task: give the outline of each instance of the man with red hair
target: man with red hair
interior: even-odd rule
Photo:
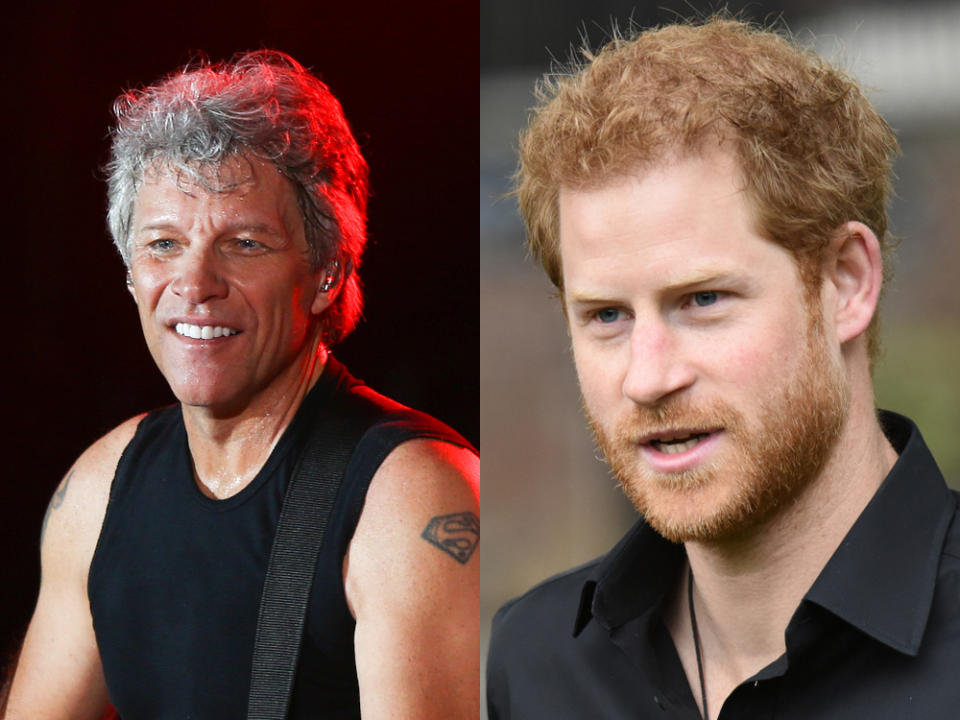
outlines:
[[[960,532],[956,503],[913,422],[874,406],[871,367],[877,351],[877,311],[888,248],[886,209],[896,138],[851,78],[777,33],[723,18],[618,37],[568,73],[552,73],[541,88],[541,100],[521,141],[517,192],[531,247],[561,294],[584,404],[599,446],[642,518],[607,556],[545,582],[502,608],[494,620],[488,672],[490,718],[570,717],[613,718],[949,718],[960,708],[960,686],[950,680],[960,662]]]

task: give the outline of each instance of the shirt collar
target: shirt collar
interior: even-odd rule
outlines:
[[[814,583],[804,600],[817,604],[891,648],[910,655],[917,655],[930,611],[943,544],[957,505],[917,428],[909,419],[893,413],[881,412],[880,419],[884,431],[899,455],[897,462]]]
[[[641,519],[630,530],[618,544],[603,559],[583,586],[573,635],[577,636],[593,617],[605,628],[609,630],[643,614],[658,604],[671,585],[676,569],[685,557],[684,546],[667,541]]]
[[[956,503],[916,426],[910,420],[894,413],[880,412],[881,425],[900,457],[805,597],[805,601],[816,603],[869,635],[903,653],[917,654],[931,605],[941,551]],[[656,607],[668,591],[684,555],[683,546],[666,541],[641,519],[600,563],[582,587],[573,635],[578,635],[592,618],[610,630]]]

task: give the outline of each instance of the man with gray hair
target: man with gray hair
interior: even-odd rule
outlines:
[[[287,718],[472,718],[479,713],[478,565],[470,560],[479,538],[476,451],[448,426],[372,392],[332,357],[330,347],[350,333],[361,313],[361,292],[357,272],[365,242],[367,168],[337,101],[325,85],[286,54],[261,50],[222,64],[193,66],[118,100],[109,173],[109,228],[128,270],[127,279],[149,349],[179,404],[128,420],[92,445],[69,470],[49,506],[41,539],[42,585],[9,694],[7,718],[99,718],[111,702],[123,718],[239,718],[247,716],[262,596],[270,596],[273,541],[288,509],[288,489],[302,486],[301,459],[346,417],[363,416],[362,430],[352,445],[331,448],[345,459],[313,572]]]

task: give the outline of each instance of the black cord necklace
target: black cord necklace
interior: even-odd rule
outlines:
[[[692,568],[690,568],[688,578],[688,604],[698,671],[699,678],[704,720],[708,720],[709,716],[707,708],[707,698],[705,690],[705,683],[700,643],[695,614],[693,600],[693,577]]]

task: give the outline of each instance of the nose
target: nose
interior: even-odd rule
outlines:
[[[194,246],[185,251],[176,261],[175,276],[171,284],[171,288],[175,294],[193,305],[199,305],[227,296],[227,286],[213,249]]]
[[[623,394],[638,405],[655,406],[671,395],[690,387],[696,379],[695,369],[686,356],[682,341],[668,325],[658,320],[635,324],[630,339],[630,352],[629,363],[622,387]]]

